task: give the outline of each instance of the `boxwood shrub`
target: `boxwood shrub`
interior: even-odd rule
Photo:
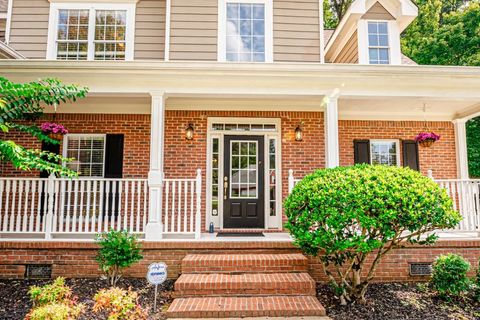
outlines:
[[[455,227],[461,219],[460,215],[453,210],[452,199],[434,181],[411,169],[399,167],[371,165],[356,165],[354,166],[318,170],[307,176],[297,184],[284,203],[285,211],[288,220],[286,226],[295,240],[295,244],[307,254],[319,257],[325,273],[333,284],[342,304],[354,300],[365,301],[365,294],[368,286],[382,257],[393,248],[408,242],[412,243],[433,244],[437,238],[431,231]]]

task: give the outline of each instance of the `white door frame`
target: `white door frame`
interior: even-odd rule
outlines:
[[[207,231],[211,221],[217,227],[223,230],[223,185],[224,167],[223,169],[224,148],[223,144],[225,135],[264,136],[265,140],[264,147],[265,166],[264,177],[264,212],[265,216],[264,229],[282,229],[282,178],[281,174],[282,170],[281,165],[281,118],[252,118],[230,117],[209,117],[207,120],[207,132],[206,195],[206,223],[205,227]],[[219,144],[218,175],[219,179],[218,200],[218,212],[217,216],[212,216],[212,147],[214,138],[219,138]],[[270,217],[270,191],[269,193],[270,182],[268,178],[270,165],[269,158],[269,143],[270,139],[275,139],[276,145],[275,161],[276,179],[275,183],[276,191],[276,216]],[[212,130],[212,123],[229,124],[260,124],[275,125],[275,130],[270,131],[262,130],[243,131],[239,130]]]

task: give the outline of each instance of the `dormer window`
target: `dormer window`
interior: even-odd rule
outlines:
[[[384,21],[368,21],[368,48],[369,64],[390,64],[390,50],[389,43],[388,22]]]
[[[49,43],[47,54],[47,58],[61,60],[133,60],[133,29],[135,4],[102,4],[94,3],[90,4],[82,3],[52,3],[50,12]]]
[[[219,61],[242,62],[272,62],[272,9],[271,0],[223,0],[219,12],[219,47],[218,57]]]

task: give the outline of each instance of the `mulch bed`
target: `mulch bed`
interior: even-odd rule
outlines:
[[[353,320],[351,319],[366,320],[401,320],[409,319],[428,320],[438,320],[445,319],[452,320],[456,319],[461,320],[480,319],[480,303],[472,299],[467,297],[449,301],[443,300],[430,291],[426,289],[426,284],[410,284],[394,283],[384,284],[373,284],[369,287],[366,298],[368,302],[364,305],[360,304],[351,304],[347,306],[341,306],[328,285],[317,285],[318,298],[325,308],[329,317],[335,320]]]
[[[32,306],[28,296],[29,287],[33,285],[42,285],[53,282],[50,280],[0,280],[0,319],[5,320],[16,320],[23,319]],[[156,320],[165,319],[164,312],[172,300],[171,295],[174,281],[168,280],[163,284],[158,286],[157,312],[153,314],[154,288],[144,279],[121,279],[118,286],[127,289],[130,287],[139,293],[140,304],[149,311],[149,319]],[[87,309],[81,318],[83,320],[100,320],[99,315],[95,316],[91,311],[93,304],[93,297],[98,290],[109,287],[106,280],[96,279],[67,279],[66,284],[71,287],[73,292],[78,298],[79,302],[83,303],[87,305]]]

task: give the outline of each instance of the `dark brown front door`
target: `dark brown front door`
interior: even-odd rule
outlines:
[[[264,136],[225,136],[224,145],[224,176],[223,180],[224,192],[224,228],[264,228]]]

